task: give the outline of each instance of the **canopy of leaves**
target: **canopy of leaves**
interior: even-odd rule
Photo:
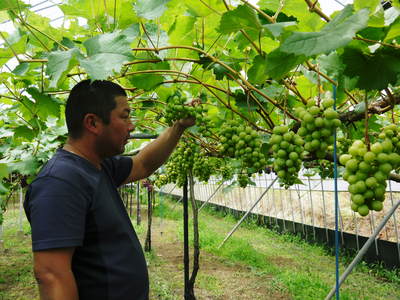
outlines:
[[[71,88],[82,79],[108,79],[120,83],[127,91],[140,131],[161,132],[165,125],[164,114],[169,97],[178,94],[189,99],[198,97],[202,99],[209,122],[213,127],[209,136],[201,136],[196,128],[191,132],[208,152],[215,152],[218,147],[218,127],[228,118],[234,118],[268,136],[275,125],[285,123],[291,125],[298,122],[293,110],[310,100],[331,98],[333,85],[337,85],[341,114],[351,109],[367,95],[379,101],[383,91],[398,97],[400,75],[400,6],[393,0],[393,7],[385,10],[379,0],[357,1],[330,16],[323,15],[317,2],[298,0],[259,0],[256,7],[244,1],[233,1],[227,6],[220,0],[104,0],[67,0],[59,5],[65,21],[57,27],[47,18],[35,13],[20,0],[2,0],[0,4],[0,20],[9,19],[15,28],[15,32],[1,32],[0,59],[0,109],[4,112],[0,117],[0,176],[7,174],[2,164],[16,162],[11,169],[26,175],[32,173],[65,139],[65,128],[63,114],[65,100]],[[24,152],[30,152],[31,160],[25,162]],[[379,130],[371,125],[371,132]]]

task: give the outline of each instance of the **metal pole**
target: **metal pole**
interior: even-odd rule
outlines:
[[[375,230],[373,234],[372,234],[351,263],[344,272],[340,278],[339,283],[339,287],[344,281],[351,272],[353,269],[362,258],[381,231],[387,222],[390,218],[395,212],[396,210],[400,205],[400,199],[390,210],[379,225]],[[336,292],[336,285],[335,285],[325,299],[326,300],[328,300],[332,298]]]
[[[396,216],[397,215],[393,214],[394,227],[396,238],[397,247],[399,262],[400,264],[400,249],[399,234],[397,225]],[[393,206],[393,194],[391,185],[391,181],[389,180],[390,197],[392,206]]]
[[[202,211],[201,210],[213,197],[223,185],[223,184],[222,182],[212,194],[202,205],[199,209],[198,212]]]
[[[188,291],[189,285],[189,247],[188,226],[188,184],[186,179],[185,182],[183,186],[183,210],[184,232],[184,298],[185,300],[189,300],[190,299],[189,290]]]
[[[277,176],[262,194],[259,198],[245,214],[233,228],[228,234],[219,246],[218,249],[222,247],[223,245],[230,237],[236,230],[244,220],[247,216],[255,207],[262,199],[263,197],[273,185],[278,178]]]
[[[23,194],[22,187],[20,187],[19,192],[19,234],[22,235],[23,235],[23,224],[22,226],[23,220]]]
[[[141,217],[140,200],[140,183],[139,181],[137,182],[136,191],[137,208],[137,225],[140,225],[141,223]]]

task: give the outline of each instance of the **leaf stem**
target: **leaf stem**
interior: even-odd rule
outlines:
[[[365,92],[365,97],[364,101],[365,105],[365,112],[364,116],[365,120],[365,142],[367,146],[369,152],[370,150],[370,141],[368,131],[368,122],[369,118],[368,109],[368,95],[366,91]]]
[[[244,3],[255,10],[266,19],[270,22],[273,23],[275,23],[275,19],[267,14],[263,11],[252,4],[245,0],[240,0]]]
[[[309,8],[309,11],[317,13],[320,17],[324,19],[325,21],[330,22],[330,18],[322,12],[322,10],[317,7],[316,6],[317,1],[314,3],[313,4],[311,0],[305,0]]]

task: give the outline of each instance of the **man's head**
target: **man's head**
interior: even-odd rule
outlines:
[[[84,124],[83,122],[86,115],[90,113],[98,116],[105,124],[109,124],[111,111],[116,107],[115,97],[120,96],[126,96],[126,93],[119,85],[109,81],[101,81],[97,80],[92,82],[89,80],[84,80],[75,85],[71,91],[66,104],[65,115],[69,136],[74,139],[78,139],[82,136],[84,129]]]
[[[130,111],[125,91],[119,85],[109,81],[97,81],[83,80],[73,87],[67,101],[65,112],[67,126],[70,138],[75,140],[80,139],[88,134],[92,137],[96,152],[103,157],[119,154],[124,151],[124,146],[129,136],[129,132],[133,130],[133,126],[130,120],[129,115]]]

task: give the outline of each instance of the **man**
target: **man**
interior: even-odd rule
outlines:
[[[117,191],[117,186],[147,177],[166,161],[186,128],[194,125],[195,120],[191,118],[178,121],[133,158],[117,156],[123,152],[131,131],[135,129],[129,117],[130,111],[125,91],[117,84],[107,81],[94,81],[86,80],[77,84],[72,90],[67,101],[65,113],[69,136],[67,142],[42,169],[28,189],[24,205],[25,211],[32,228],[32,245],[34,257],[34,273],[39,286],[41,300],[111,300],[148,299],[148,278],[146,262],[140,244],[121,199]]]

